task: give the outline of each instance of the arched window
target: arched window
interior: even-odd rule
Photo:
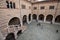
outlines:
[[[51,22],[53,18],[53,16],[51,15],[47,15],[46,20],[46,21],[50,21]]]
[[[55,22],[60,23],[60,15],[59,15],[55,18]]]
[[[10,7],[13,8],[12,2],[10,2]]]
[[[15,3],[13,3],[13,7],[15,10]]]
[[[7,5],[7,8],[9,8],[9,3],[10,2],[6,1]]]

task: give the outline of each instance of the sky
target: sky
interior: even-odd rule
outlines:
[[[43,0],[37,0],[40,1],[45,1]]]
[[[45,0],[37,0],[40,1],[47,1]]]

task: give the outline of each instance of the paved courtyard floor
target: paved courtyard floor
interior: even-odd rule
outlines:
[[[32,23],[27,25],[28,27],[28,29],[19,36],[17,40],[60,40],[60,25],[56,25],[52,24],[41,23],[41,26],[37,26],[37,22],[33,21]],[[59,32],[57,34],[56,31],[58,28]]]

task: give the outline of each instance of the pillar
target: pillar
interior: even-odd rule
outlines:
[[[32,15],[34,14],[31,14],[31,22],[33,19]]]
[[[55,18],[53,17],[52,22],[54,25],[55,21]]]
[[[38,18],[39,16],[37,14],[37,22],[39,19]]]
[[[44,18],[44,22],[46,22],[46,15]]]
[[[28,19],[29,15],[27,15],[27,22],[29,25],[29,17]]]
[[[23,26],[22,18],[21,16],[20,21],[21,26]]]

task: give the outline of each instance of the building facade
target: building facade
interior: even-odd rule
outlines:
[[[9,40],[13,37],[15,40],[19,35],[20,34],[25,30],[28,28],[23,24],[28,23],[28,24],[31,23],[32,20],[36,20],[40,22],[48,23],[59,24],[60,26],[60,2],[59,1],[55,1],[43,2],[37,2],[35,1],[34,3],[34,0],[30,1],[32,0],[0,0],[0,36],[1,40],[6,40],[10,39]],[[8,37],[10,36],[11,38]]]
[[[60,20],[60,15],[59,17],[60,13],[60,10],[59,12],[60,8],[59,5],[60,7],[60,2],[56,1],[51,1],[53,2],[39,2],[33,3],[33,8],[32,6],[33,10],[33,14],[36,14],[38,16],[37,20],[47,23],[51,23],[52,22],[54,24],[60,24],[59,22]]]

